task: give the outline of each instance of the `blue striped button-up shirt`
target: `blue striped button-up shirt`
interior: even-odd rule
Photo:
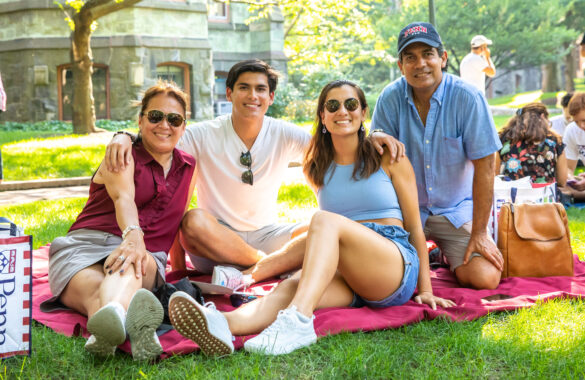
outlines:
[[[372,120],[372,129],[382,129],[405,144],[406,153],[413,166],[416,177],[421,218],[424,226],[428,215],[443,215],[457,228],[472,219],[473,206],[472,197],[472,188],[474,169],[471,161],[485,157],[499,150],[501,146],[490,110],[484,96],[475,88],[452,75],[443,72],[442,81],[432,97],[425,127],[419,116],[412,97],[412,89],[403,77],[389,84],[382,92],[377,102]]]

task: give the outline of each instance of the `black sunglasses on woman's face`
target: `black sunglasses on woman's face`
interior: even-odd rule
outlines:
[[[350,112],[354,111],[359,107],[360,103],[358,99],[354,98],[347,98],[343,103],[344,106],[346,110]],[[334,113],[340,108],[341,104],[338,100],[334,99],[331,99],[326,102],[325,103],[325,107],[329,112]]]
[[[179,127],[183,124],[185,120],[182,115],[175,113],[171,113],[165,114],[164,112],[157,110],[151,110],[145,113],[141,114],[146,116],[149,122],[155,124],[162,122],[165,117],[169,125],[173,127]]]

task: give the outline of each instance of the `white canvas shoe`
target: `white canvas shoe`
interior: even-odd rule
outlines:
[[[125,326],[129,336],[134,360],[150,360],[158,358],[163,351],[163,349],[156,334],[156,330],[162,322],[164,317],[164,312],[163,307],[160,302],[151,291],[144,289],[139,289],[134,295],[131,300],[128,308]]]
[[[102,356],[114,355],[116,348],[126,340],[126,333],[124,325],[125,317],[125,311],[122,305],[116,302],[111,302],[98,310],[87,322],[87,329],[92,334],[85,344],[85,349],[90,353]]]
[[[317,338],[314,328],[313,321],[315,317],[308,318],[297,311],[294,305],[286,309],[279,311],[277,318],[274,322],[257,336],[245,342],[244,347],[246,351],[251,352],[261,353],[269,355],[276,355],[287,354],[300,348],[308,346],[316,342]]]
[[[174,327],[180,334],[196,343],[201,349],[203,353],[209,356],[223,356],[231,354],[234,350],[233,341],[233,337],[231,333],[226,318],[215,307],[213,303],[209,302],[204,306],[200,305],[190,296],[186,292],[178,291],[172,294],[169,303],[169,315],[171,322]]]
[[[215,266],[212,275],[211,284],[218,285],[230,288],[231,289],[237,289],[248,286],[254,282],[250,274],[244,275],[242,272],[235,268],[226,266]]]

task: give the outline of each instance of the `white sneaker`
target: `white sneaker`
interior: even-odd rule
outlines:
[[[233,342],[233,338],[226,319],[221,312],[217,311],[213,302],[208,302],[203,306],[199,304],[190,296],[187,293],[180,291],[173,293],[169,301],[169,316],[173,326],[180,334],[196,343],[201,349],[203,353],[209,356],[224,356],[233,353],[234,349]]]
[[[148,360],[155,359],[164,351],[156,334],[156,330],[162,322],[164,317],[164,312],[163,307],[160,302],[152,292],[146,289],[139,289],[132,298],[129,305],[126,318],[125,327],[130,339],[133,358],[135,360]]]
[[[122,305],[116,302],[111,302],[101,308],[88,320],[87,327],[88,331],[92,334],[85,344],[85,349],[90,353],[102,356],[114,355],[117,346],[123,343],[126,339],[126,333],[124,325],[125,315],[125,311]]]
[[[314,328],[313,321],[315,317],[308,318],[297,311],[294,305],[286,309],[279,311],[277,318],[274,322],[257,336],[245,342],[244,347],[246,351],[273,355],[287,354],[300,348],[308,346],[316,342],[317,338]]]
[[[212,284],[227,287],[231,289],[236,289],[248,286],[254,282],[250,274],[245,275],[240,271],[235,268],[226,266],[215,266],[213,272],[211,282]]]

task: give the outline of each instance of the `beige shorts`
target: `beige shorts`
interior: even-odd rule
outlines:
[[[470,221],[457,228],[445,217],[440,215],[430,215],[427,220],[424,229],[425,236],[427,240],[433,240],[439,247],[446,258],[450,266],[450,270],[453,271],[459,266],[463,264],[464,255],[471,235],[472,222]],[[473,252],[470,257],[470,260],[475,257],[481,257],[480,253]]]
[[[269,225],[253,231],[240,231],[235,229],[221,220],[217,222],[233,231],[245,241],[248,245],[265,253],[270,254],[284,246],[291,239],[294,232],[304,224],[302,223],[277,223]],[[213,268],[220,263],[203,257],[197,256],[189,252],[187,252],[192,264],[199,272],[209,274],[213,273]],[[247,269],[236,265],[220,264],[226,266],[231,266],[240,270]]]

